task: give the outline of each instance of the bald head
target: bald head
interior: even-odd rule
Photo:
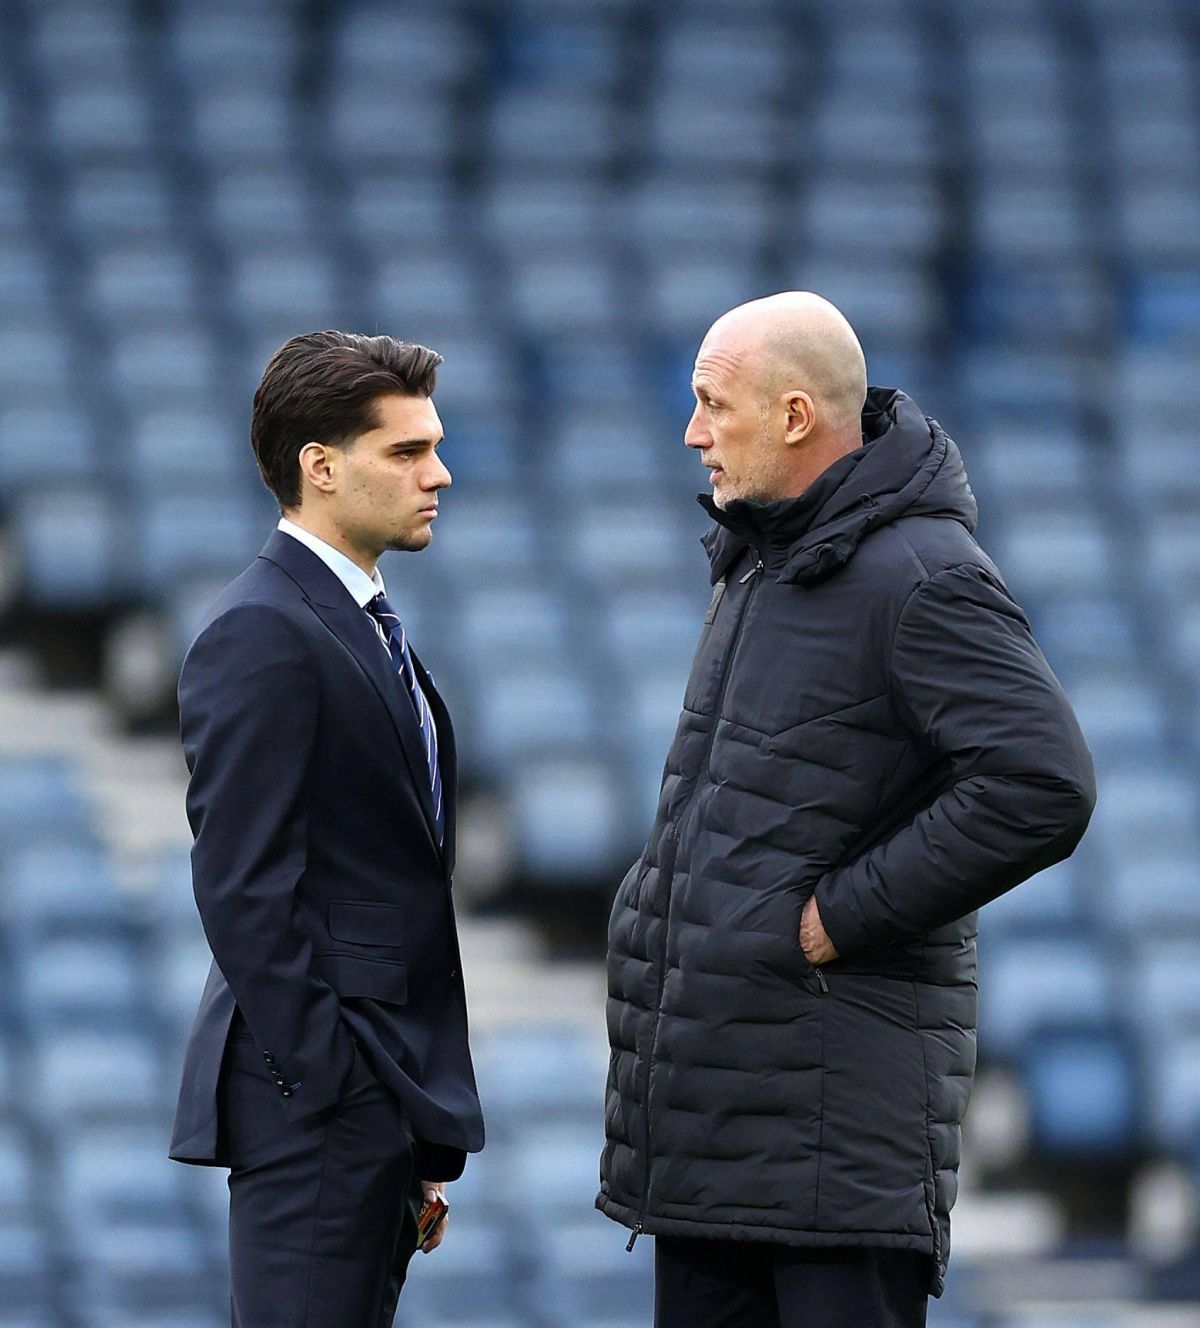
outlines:
[[[708,331],[697,355],[692,385],[698,402],[684,442],[700,451],[710,471],[718,506],[739,497],[769,500],[797,495],[838,457],[861,446],[861,414],[868,389],[863,351],[849,322],[833,304],[812,292],[784,292],[741,305],[720,317]]]
[[[741,371],[754,377],[765,398],[773,398],[792,389],[809,394],[817,411],[816,427],[833,435],[857,437],[867,388],[865,359],[858,338],[844,315],[829,301],[811,292],[782,292],[735,307],[716,321],[705,337],[697,362],[708,352],[737,362]]]

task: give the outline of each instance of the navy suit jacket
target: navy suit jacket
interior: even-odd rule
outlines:
[[[335,1105],[349,1082],[359,1055],[401,1100],[424,1156],[418,1160],[424,1179],[454,1179],[483,1141],[483,1125],[469,1052],[466,1010],[451,891],[456,811],[456,765],[451,721],[430,677],[413,657],[437,725],[445,807],[444,851],[437,843],[430,783],[414,706],[367,614],[319,557],[289,534],[276,530],[252,565],[221,592],[186,656],[179,681],[180,732],[191,777],[187,794],[195,897],[214,959],[187,1046],[170,1156],[182,1162],[225,1165],[218,1125],[218,1077],[236,1003],[280,1091],[281,1126]]]

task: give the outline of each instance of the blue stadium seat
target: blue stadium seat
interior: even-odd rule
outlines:
[[[543,255],[539,260],[516,265],[511,274],[513,312],[520,325],[529,333],[541,337],[605,335],[617,327],[623,310],[619,275],[614,265],[603,260],[580,257],[548,258]]]
[[[67,210],[79,241],[88,247],[135,240],[168,239],[176,222],[166,174],[142,164],[116,167],[97,166],[74,172],[67,184]]]
[[[212,218],[217,234],[236,252],[269,252],[274,247],[310,244],[319,223],[318,194],[311,183],[303,179],[298,171],[279,169],[265,171],[237,165],[215,173],[209,197]]]
[[[199,324],[181,318],[169,320],[159,319],[153,326],[137,323],[124,330],[115,328],[109,343],[109,371],[111,383],[128,401],[141,404],[149,400],[162,401],[204,403],[220,398],[221,377],[216,344],[210,334]]]
[[[152,109],[141,88],[130,86],[122,88],[101,79],[92,87],[66,84],[51,98],[44,124],[47,141],[55,152],[78,164],[137,165],[150,158],[154,139]]]
[[[1104,1029],[1113,1025],[1116,1003],[1112,980],[1113,972],[1101,947],[1083,936],[1069,932],[1061,935],[1017,938],[1005,943],[1001,937],[981,937],[979,1046],[981,1054],[1010,1059],[1019,1053],[1024,1042],[1041,1028],[1068,1022],[1082,1029]]]
[[[10,1123],[6,1121],[5,1137],[0,1138],[0,1224],[27,1215],[34,1207],[37,1183],[37,1176],[33,1155],[22,1132],[15,1132]]]
[[[592,1064],[582,1065],[573,1057],[574,1069],[585,1072],[592,1089],[592,1120],[557,1121],[540,1116],[536,1132],[524,1131],[506,1146],[501,1164],[504,1191],[510,1194],[530,1193],[538,1195],[538,1213],[552,1227],[575,1214],[588,1212],[599,1188],[600,1130],[603,1108],[603,1067]],[[597,1220],[597,1228],[610,1234],[620,1249],[625,1242],[617,1240],[617,1231],[610,1224]],[[554,1073],[555,1080],[562,1082],[562,1074]]]
[[[1200,335],[1200,270],[1193,268],[1175,271],[1149,271],[1134,279],[1130,295],[1130,328],[1132,336],[1137,341],[1151,344],[1168,342],[1194,345]]]
[[[495,1322],[505,1324],[518,1310],[509,1232],[509,1226],[480,1219],[462,1210],[453,1217],[453,1240],[449,1236],[433,1258],[417,1258],[406,1282],[396,1325],[436,1322],[463,1328],[482,1328]]]
[[[636,689],[641,678],[670,678],[680,700],[703,624],[705,594],[670,587],[622,591],[608,596],[596,624],[597,631],[625,680]],[[646,717],[638,711],[634,724],[638,729],[644,728]]]
[[[799,259],[789,270],[785,279],[787,286],[813,290],[836,303],[851,321],[863,343],[870,364],[874,364],[877,348],[910,349],[937,336],[945,324],[945,312],[941,305],[939,290],[918,266],[908,267],[899,262],[888,264],[854,261],[847,255],[838,260],[811,253]]]
[[[1169,729],[1168,714],[1158,691],[1136,666],[1115,667],[1087,670],[1078,667],[1067,672],[1073,706],[1080,724],[1097,760],[1106,765],[1111,757],[1152,761],[1161,758]]]
[[[1200,1137],[1200,1042],[1193,1025],[1176,1036],[1162,1036],[1160,1032],[1147,1046],[1149,1073],[1146,1090],[1154,1141],[1167,1152],[1177,1152],[1187,1147],[1188,1142]]]
[[[338,325],[341,294],[334,264],[323,249],[292,246],[285,252],[270,248],[242,257],[235,266],[231,289],[234,305],[252,327],[258,322],[281,326],[280,342],[294,330]]]
[[[439,522],[431,555],[464,585],[469,585],[480,575],[497,575],[506,573],[533,578],[538,558],[538,539],[531,514],[516,493],[500,491],[487,494],[452,493],[446,497],[446,512]]]
[[[645,319],[652,335],[698,343],[704,332],[722,313],[745,300],[770,293],[770,283],[764,267],[754,256],[720,255],[715,253],[708,257],[663,258],[645,288]]]
[[[197,279],[190,258],[178,244],[169,242],[157,245],[121,246],[96,253],[87,289],[88,299],[98,315],[116,325],[145,318],[194,316],[197,297]]]
[[[57,476],[69,482],[82,479],[94,479],[101,468],[101,455],[98,447],[92,418],[78,407],[30,404],[6,409],[0,405],[0,462],[9,481],[16,484]]]
[[[852,87],[820,100],[814,108],[808,146],[816,165],[856,173],[878,169],[894,172],[900,168],[920,172],[934,167],[942,157],[942,144],[930,108],[914,96],[897,96],[885,86],[874,88],[872,98],[863,99],[861,85],[856,81]]]
[[[129,1032],[76,1033],[47,1038],[37,1049],[37,1073],[29,1100],[52,1121],[73,1123],[76,1127],[90,1122],[110,1124],[148,1121],[157,1128],[164,1126],[164,1087],[173,1093],[176,1085],[165,1085],[157,1053],[148,1038]]]
[[[299,51],[298,28],[284,7],[208,2],[203,5],[171,4],[167,34],[172,54],[189,87],[233,93],[242,88],[269,84],[283,89],[296,76]]]
[[[330,150],[354,174],[420,169],[434,175],[448,170],[456,158],[459,142],[451,105],[445,100],[427,97],[420,88],[397,86],[351,85],[337,89],[320,120],[328,139]]]
[[[1076,859],[1069,859],[1035,875],[984,907],[980,921],[980,934],[987,940],[1000,933],[1037,934],[1067,934],[1080,927],[1087,902],[1079,879],[1081,870]]]
[[[38,242],[28,236],[0,251],[0,310],[8,321],[8,315],[18,313],[27,322],[32,315],[43,313],[48,316],[52,303],[52,265],[44,247]]]
[[[1115,535],[1094,508],[1080,503],[1071,508],[1055,512],[1051,521],[1047,511],[1013,511],[997,537],[994,533],[990,541],[996,562],[1017,599],[1054,593],[1103,594],[1112,583]]]
[[[381,88],[395,84],[397,69],[405,70],[404,83],[420,90],[423,96],[432,102],[480,76],[484,53],[473,25],[443,5],[413,12],[386,4],[370,3],[341,9],[332,48],[337,78],[348,84]]]
[[[1055,344],[1099,345],[1112,335],[1118,310],[1112,284],[1098,264],[1024,260],[984,261],[975,276],[966,309],[972,340],[985,344]]]
[[[143,1017],[144,999],[136,957],[130,945],[115,939],[106,942],[91,937],[44,941],[34,949],[25,948],[16,959],[17,985],[26,1021],[48,1035],[56,1030],[89,1028],[119,1030],[135,1025]]]
[[[170,1221],[147,1212],[143,1218],[103,1224],[76,1233],[81,1267],[79,1305],[117,1316],[122,1324],[137,1325],[149,1318],[151,1324],[162,1321],[160,1316],[189,1315],[199,1310],[206,1317],[223,1300],[218,1289],[220,1282],[207,1265],[204,1244],[185,1220]]]
[[[486,184],[481,205],[481,223],[490,241],[508,253],[525,257],[533,247],[557,252],[565,246],[575,246],[593,254],[610,255],[615,245],[614,200],[611,192],[594,179],[529,179],[498,172]]]
[[[501,670],[515,666],[561,662],[568,652],[569,626],[568,606],[561,597],[536,584],[507,585],[502,582],[499,586],[478,588],[465,594],[455,617],[464,652],[478,661],[484,670],[494,668]]]
[[[784,122],[771,106],[752,106],[739,94],[722,96],[709,85],[701,89],[694,84],[679,92],[667,91],[652,101],[646,112],[645,139],[639,144],[651,163],[685,171],[704,170],[726,175],[765,172],[787,158],[789,149]]]
[[[40,319],[32,312],[24,327],[15,326],[6,319],[0,331],[0,400],[14,402],[29,398],[40,401],[57,392],[70,377],[71,355],[68,341],[58,322],[52,318]]]
[[[417,171],[410,176],[388,172],[378,174],[357,171],[348,183],[348,216],[356,235],[367,251],[384,259],[395,257],[398,247],[427,244],[431,246],[444,245],[446,237],[457,230],[461,201],[451,182],[441,177]]]
[[[1064,676],[1086,665],[1093,669],[1111,664],[1132,670],[1141,647],[1139,627],[1133,608],[1125,599],[1114,595],[1094,595],[1080,598],[1051,595],[1038,599],[1029,611],[1035,635],[1052,666]]]
[[[555,1305],[568,1323],[620,1323],[627,1314],[633,1322],[645,1323],[654,1303],[651,1242],[643,1241],[629,1254],[621,1230],[593,1213],[591,1219],[577,1218],[544,1226],[539,1234],[545,1272],[544,1291],[548,1305]]]
[[[785,28],[770,19],[760,21],[739,11],[736,17],[718,12],[706,15],[667,12],[667,25],[658,45],[658,83],[666,89],[691,94],[700,86],[712,92],[718,105],[731,96],[743,104],[750,100],[768,102],[784,91],[796,72],[795,59],[798,53]]]
[[[618,222],[647,259],[653,262],[682,255],[703,255],[713,258],[738,256],[743,260],[758,257],[770,237],[778,209],[768,191],[759,185],[720,179],[703,184],[681,171],[676,175],[656,171],[618,201]]]
[[[1109,862],[1110,886],[1101,916],[1116,938],[1134,933],[1155,934],[1165,937],[1181,932],[1193,934],[1193,954],[1200,945],[1200,866],[1185,844],[1163,845],[1140,838],[1137,842],[1115,852]]]
[[[511,21],[498,54],[502,62],[501,77],[511,86],[557,85],[613,92],[624,70],[621,34],[615,25],[601,21],[578,20],[569,18],[520,16]]]
[[[581,1168],[594,1186],[597,1155],[596,1134],[603,1108],[603,1083],[607,1053],[604,1042],[588,1042],[575,1027],[548,1023],[492,1029],[481,1042],[475,1057],[481,1095],[493,1103],[502,1124],[502,1141],[493,1166],[504,1174],[495,1178],[498,1194],[516,1195],[513,1184],[539,1137],[546,1143],[538,1174],[556,1163],[559,1145],[565,1142],[568,1154],[576,1159],[590,1148],[590,1162]],[[578,1198],[589,1200],[577,1182],[571,1182]],[[529,1188],[535,1180],[532,1174],[519,1188]],[[554,1183],[556,1190],[566,1183],[562,1178]],[[530,1122],[538,1122],[531,1132]]]
[[[25,493],[13,523],[23,566],[23,587],[28,598],[38,606],[63,609],[108,605],[125,590],[123,563],[120,547],[121,527],[116,507],[100,489],[63,485],[48,489],[39,488]]]
[[[1121,241],[1135,261],[1151,263],[1185,263],[1193,267],[1200,263],[1200,199],[1192,189],[1164,185],[1152,190],[1142,186],[1127,189],[1118,200],[1116,218],[1119,224]]]
[[[478,411],[480,401],[486,401],[490,412],[503,412],[512,410],[521,397],[522,381],[519,364],[515,360],[511,343],[491,335],[477,324],[472,334],[448,334],[437,338],[436,349],[443,354],[445,361],[438,371],[437,405],[452,414]]]
[[[212,957],[197,913],[193,926],[180,927],[172,934],[156,941],[153,955],[148,965],[148,976],[152,979],[155,996],[154,1014],[164,1023],[178,1054],[178,1060],[182,1060],[183,1040],[191,1026],[209,973]]]
[[[249,472],[251,456],[244,425],[235,425],[228,412],[217,406],[198,405],[177,410],[156,401],[133,421],[130,438],[130,451],[135,463],[138,487],[165,488],[190,480],[202,483],[215,473],[244,462]]]
[[[1098,800],[1089,832],[1109,852],[1125,849],[1138,852],[1151,845],[1159,852],[1174,850],[1195,855],[1200,861],[1200,846],[1197,842],[1197,786],[1190,769],[1173,764],[1161,754],[1140,759],[1131,756],[1105,771],[1102,796]],[[1131,696],[1112,699],[1104,708],[1137,704]]]
[[[64,756],[5,754],[0,759],[0,868],[3,872],[3,895],[6,909],[23,897],[41,896],[48,888],[53,892],[53,882],[64,866],[63,852],[67,863],[74,863],[72,837],[85,835],[90,819],[75,766]],[[89,875],[102,861],[93,845],[87,854]],[[48,855],[54,874],[42,870],[47,858],[38,865],[22,866],[23,861],[37,863],[39,854]],[[107,885],[107,876],[102,874],[100,884]]]
[[[536,880],[564,886],[593,877],[601,863],[611,860],[629,838],[626,832],[626,809],[612,769],[584,756],[575,761],[556,756],[532,764],[518,763],[513,769],[510,790],[517,839],[529,873]]]
[[[1034,184],[1017,174],[1014,179],[982,184],[973,202],[977,244],[985,258],[1022,264],[1030,260],[1046,262],[1076,261],[1095,247],[1098,237],[1080,192],[1064,181]],[[1012,150],[1020,155],[1029,145],[1017,139]]]
[[[795,238],[822,254],[843,254],[849,261],[868,250],[876,261],[883,259],[899,261],[930,258],[941,240],[944,224],[942,202],[933,184],[918,177],[915,181],[908,173],[899,173],[881,189],[881,181],[865,180],[833,170],[826,170],[803,182],[795,216]]]
[[[195,90],[193,107],[189,122],[193,146],[205,161],[219,168],[237,165],[247,168],[258,162],[269,169],[294,159],[301,138],[291,102],[283,89],[275,89],[264,83],[256,82],[236,89],[205,84]]]
[[[0,1307],[35,1315],[40,1310],[48,1314],[56,1300],[56,1262],[47,1233],[27,1214],[0,1223]]]
[[[537,659],[504,669],[486,655],[475,662],[481,671],[475,677],[476,720],[473,726],[473,737],[492,770],[502,769],[515,755],[534,751],[547,752],[562,746],[585,746],[597,736],[598,717],[593,690],[593,680],[566,664],[556,665],[553,660]]]
[[[406,339],[418,340],[418,326],[457,326],[460,333],[468,333],[490,316],[487,288],[481,271],[470,255],[441,243],[427,247],[406,245],[401,250],[389,252],[380,265],[373,280],[370,299],[380,326]]]
[[[182,1170],[165,1156],[163,1135],[153,1126],[134,1128],[115,1123],[107,1126],[78,1129],[69,1127],[60,1138],[59,1161],[60,1188],[55,1195],[64,1224],[75,1233],[77,1239],[94,1240],[97,1232],[112,1225],[134,1222],[161,1223],[168,1226],[182,1217]]]
[[[1125,1155],[1136,1140],[1138,1069],[1126,1040],[1118,1034],[1087,1028],[1081,1031],[1061,1030],[1036,1035],[1022,1051],[1022,1074],[1030,1102],[1033,1147],[1056,1159],[1114,1157]]]
[[[499,168],[554,170],[570,178],[603,170],[615,160],[624,143],[621,118],[607,98],[571,88],[512,88],[498,95],[486,124],[488,148],[493,162]]]
[[[145,494],[138,501],[133,513],[138,566],[145,587],[167,588],[183,573],[224,570],[231,577],[241,571],[257,554],[269,529],[263,519],[266,505],[257,493],[234,488],[224,493],[211,487],[203,494],[181,492],[173,485],[170,492]]]
[[[1136,948],[1128,969],[1129,977],[1125,985],[1137,1028],[1146,1046],[1152,1046],[1160,1039],[1168,1043],[1176,1042],[1200,1026],[1200,965],[1196,964],[1197,936],[1185,926],[1146,937]]]

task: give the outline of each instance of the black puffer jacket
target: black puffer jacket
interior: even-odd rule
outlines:
[[[996,568],[971,537],[977,512],[956,445],[902,393],[873,388],[864,415],[864,447],[833,464],[800,498],[767,505],[735,501],[724,513],[702,498],[717,523],[705,538],[715,588],[695,658],[649,844],[618,890],[610,925],[608,1021],[612,1050],[598,1208],[622,1224],[654,1233],[816,1245],[883,1245],[929,1252],[932,1293],[942,1291],[963,1117],[975,1061],[975,909],[1071,852],[1084,831],[1095,797],[1090,757],[1069,705]],[[813,891],[839,959],[816,971],[797,945],[801,907]]]

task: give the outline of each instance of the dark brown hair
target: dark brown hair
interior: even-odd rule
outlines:
[[[436,371],[443,357],[429,348],[383,335],[373,336],[330,330],[294,336],[270,358],[254,396],[251,423],[251,442],[263,481],[276,497],[282,510],[300,503],[301,479],[298,457],[304,445],[314,441],[333,446],[348,446],[361,434],[379,426],[374,402],[385,394],[430,397],[436,385]]]

